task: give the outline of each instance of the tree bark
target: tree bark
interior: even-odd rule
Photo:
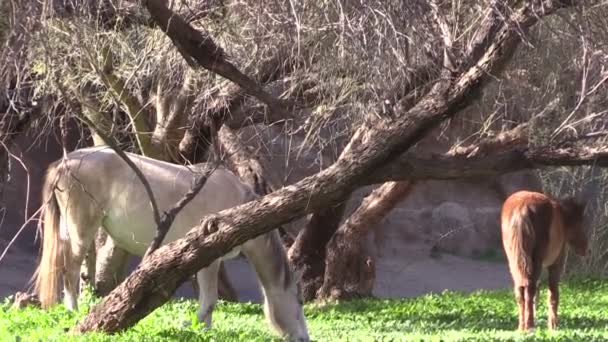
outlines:
[[[472,99],[467,98],[482,82],[519,38],[519,32],[512,27],[529,27],[541,17],[565,5],[557,2],[546,3],[541,12],[533,11],[529,3],[525,2],[504,21],[496,19],[487,28],[486,48],[477,61],[464,60],[462,65],[473,65],[462,70],[445,71],[444,75],[416,105],[393,119],[380,120],[371,127],[367,124],[358,129],[338,160],[330,167],[293,185],[285,187],[259,199],[213,215],[208,215],[184,237],[161,247],[146,263],[142,263],[131,275],[75,326],[75,331],[80,332],[99,330],[109,332],[115,332],[128,328],[169,299],[177,287],[192,274],[239,245],[293,219],[335,203],[346,196],[376,169],[385,166],[402,154],[443,121],[450,118]]]
[[[362,181],[361,185],[368,185],[382,183],[388,181],[405,181],[468,179],[497,176],[506,173],[530,169],[537,169],[555,166],[571,166],[594,165],[601,167],[608,167],[608,149],[571,146],[567,147],[539,146],[541,147],[516,146],[511,149],[486,155],[479,155],[468,157],[464,155],[438,155],[421,157],[413,153],[405,153],[389,164],[379,168]]]
[[[373,288],[374,265],[371,257],[363,254],[363,241],[369,232],[409,193],[413,185],[407,181],[386,183],[367,197],[360,206],[338,230],[332,238],[328,248],[324,283],[316,298],[329,299],[345,299],[370,296]],[[524,123],[508,131],[501,133],[494,137],[483,140],[479,143],[463,147],[459,146],[448,151],[445,156],[457,156],[467,158],[482,155],[486,155],[527,145],[528,123]]]
[[[158,84],[156,95],[156,125],[153,132],[151,142],[153,147],[161,153],[164,160],[169,161],[179,162],[181,158],[179,156],[179,145],[185,134],[185,126],[188,120],[192,105],[196,97],[193,89],[194,85],[194,77],[191,72],[188,72],[180,90],[178,91],[164,91],[161,80]]]
[[[282,102],[269,94],[255,81],[244,74],[232,64],[226,60],[223,50],[207,35],[196,30],[168,8],[162,0],[146,0],[143,3],[150,13],[153,19],[174,43],[185,59],[192,65],[197,64],[232,81],[237,84],[249,94],[255,97],[267,105],[272,113],[276,113],[281,116]]]
[[[91,281],[95,293],[100,296],[105,296],[111,292],[123,279],[128,261],[131,255],[123,249],[115,245],[113,239],[109,238],[105,230],[100,229],[97,234],[96,238],[84,261],[87,268],[86,274],[83,278]],[[81,274],[85,273],[81,271]]]
[[[252,154],[240,141],[235,132],[226,126],[223,126],[218,133],[218,139],[222,149],[222,154],[227,154],[224,160],[230,169],[237,174],[239,178],[251,187],[257,195],[263,196],[274,191],[275,185],[271,184],[271,178],[257,157]]]
[[[363,242],[368,232],[374,228],[411,190],[414,184],[407,182],[389,182],[376,189],[364,199],[359,207],[333,235],[327,247],[327,256],[325,260],[325,271],[323,283],[316,298],[345,299],[371,296],[375,277],[375,267],[371,256],[365,254],[363,250]]]
[[[332,205],[325,209],[313,213],[305,228],[298,235],[294,243],[289,250],[288,256],[291,267],[301,274],[300,283],[302,291],[302,296],[305,301],[309,301],[315,299],[317,292],[323,283],[325,268],[326,246],[332,236],[338,228],[344,212],[346,201],[342,201],[336,205]]]
[[[233,130],[237,130],[246,126],[261,123],[271,124],[287,118],[287,114],[279,115],[251,115],[250,111],[243,108],[247,93],[238,86],[231,84],[228,89],[212,94],[208,101],[215,104],[208,107],[205,112],[194,116],[191,123],[179,145],[179,151],[187,160],[201,162],[205,160],[208,149],[215,137],[213,136],[224,125]],[[255,78],[263,84],[267,84],[287,75],[299,64],[292,54],[287,54],[283,51],[291,51],[288,47],[278,48],[277,53],[272,57],[261,61],[260,72]]]

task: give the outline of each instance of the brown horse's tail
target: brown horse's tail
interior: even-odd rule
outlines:
[[[508,247],[507,250],[512,275],[519,277],[521,282],[520,286],[527,286],[528,277],[534,271],[533,258],[532,260],[534,246],[537,238],[534,226],[534,221],[533,214],[528,207],[525,205],[511,213],[510,221],[506,230],[509,234],[507,243]]]
[[[65,254],[70,252],[70,248],[65,247],[60,235],[60,214],[59,205],[54,190],[61,173],[61,164],[52,164],[47,170],[43,186],[42,195],[44,209],[43,232],[42,255],[39,265],[34,275],[35,279],[35,283],[34,288],[39,297],[42,307],[46,308],[57,302],[59,295],[59,291],[58,287],[60,275],[64,268],[64,261],[67,256]]]

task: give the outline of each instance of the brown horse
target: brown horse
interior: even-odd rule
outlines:
[[[557,313],[559,298],[558,284],[563,270],[567,244],[571,246],[577,254],[583,256],[587,254],[588,240],[583,228],[583,219],[584,205],[571,198],[559,200],[537,192],[520,191],[511,195],[503,204],[501,216],[502,234],[502,239],[514,285],[515,296],[519,309],[519,330],[527,331],[534,328],[534,306],[540,275],[543,268],[548,268],[548,329],[555,329],[557,325]]]

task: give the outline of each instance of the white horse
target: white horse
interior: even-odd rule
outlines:
[[[47,307],[57,302],[59,295],[58,283],[61,274],[63,281],[65,306],[71,310],[76,309],[79,292],[79,270],[84,257],[91,245],[98,228],[102,227],[118,246],[135,255],[143,256],[155,235],[156,228],[148,196],[142,184],[133,171],[114,151],[106,147],[93,147],[70,152],[65,159],[57,161],[48,168],[43,187],[43,200],[45,204],[42,257],[35,276],[35,286],[43,307]],[[288,265],[285,251],[280,241],[278,234],[275,230],[238,246],[221,259],[233,258],[241,251],[253,266],[263,289],[265,315],[275,329],[283,336],[292,340],[303,341],[309,340],[298,284]],[[209,177],[205,185],[194,199],[184,207],[175,219],[162,243],[168,243],[184,236],[190,229],[198,224],[203,216],[242,204],[255,198],[255,194],[231,172],[218,167]],[[169,209],[190,189],[200,165],[189,168],[128,153],[129,158],[138,166],[149,182],[160,211]],[[219,259],[197,273],[197,277],[200,290],[198,319],[210,328],[212,312],[218,298]]]

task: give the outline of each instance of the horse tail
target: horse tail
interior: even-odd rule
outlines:
[[[53,163],[47,170],[43,184],[42,195],[44,209],[42,255],[39,265],[35,273],[35,290],[38,295],[43,308],[47,308],[58,301],[59,293],[58,287],[60,275],[65,267],[65,263],[66,253],[70,253],[70,248],[65,248],[65,243],[62,238],[60,233],[61,217],[58,202],[54,191],[58,180],[61,175],[61,166]]]
[[[511,253],[512,262],[524,282],[527,282],[528,275],[531,275],[534,269],[532,257],[536,239],[536,231],[535,233],[533,218],[528,206],[524,205],[517,211],[513,212],[508,229],[511,235],[511,243],[510,241],[511,248],[510,255]]]

